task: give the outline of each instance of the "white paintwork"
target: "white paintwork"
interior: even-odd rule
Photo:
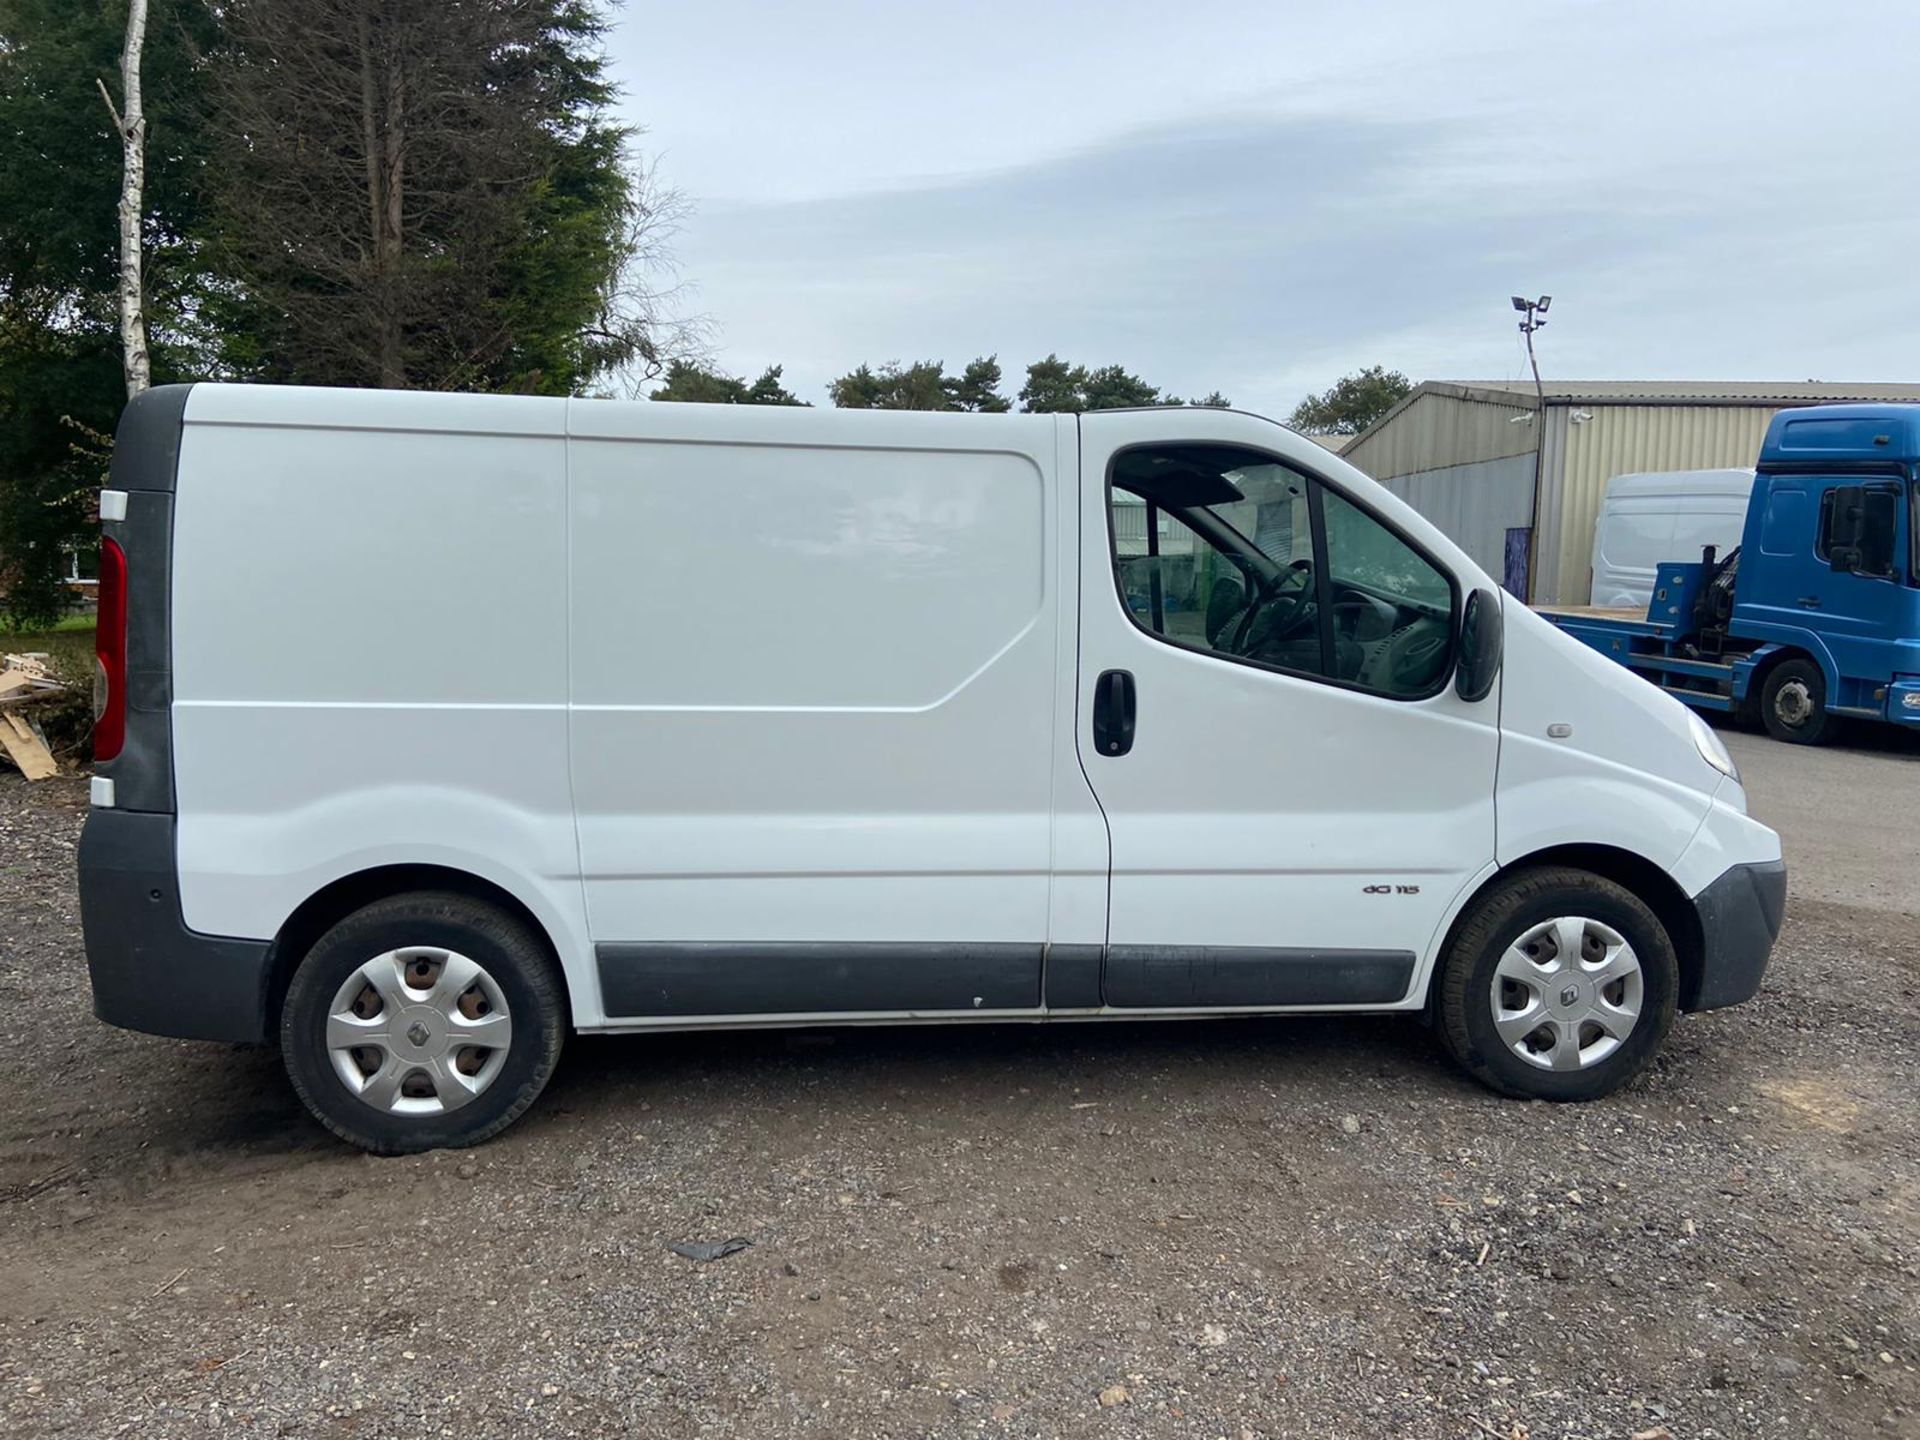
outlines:
[[[1750,469],[1708,469],[1618,475],[1608,482],[1595,525],[1590,602],[1594,606],[1646,610],[1651,600],[1659,563],[1698,560],[1705,545],[1714,545],[1722,558],[1741,542],[1746,512],[1756,473]]]
[[[250,387],[199,386],[187,401],[176,502],[173,571],[174,748],[181,897],[186,924],[204,933],[271,937],[299,904],[332,881],[381,864],[432,863],[478,874],[518,897],[550,931],[575,996],[597,997],[580,886],[566,754],[566,401]]]
[[[1053,480],[1057,417],[923,416],[904,451],[897,419],[869,414],[577,402],[572,453],[573,774],[591,931],[596,941],[1041,941],[1048,933],[1053,744],[1064,652],[1058,565],[1049,561],[1063,490]]]
[[[1113,854],[1109,943],[1390,949],[1429,957],[1456,902],[1488,865],[1494,848],[1494,791],[1499,739],[1497,695],[1469,705],[1449,687],[1431,699],[1408,702],[1370,695],[1172,647],[1130,621],[1111,579],[1104,478],[1116,450],[1168,438],[1168,413],[1143,410],[1084,416],[1082,423],[1081,673],[1083,714],[1090,711],[1099,673],[1116,668],[1136,675],[1139,720],[1132,753],[1112,759],[1083,746],[1086,772],[1108,820]],[[1322,448],[1277,425],[1235,412],[1181,414],[1179,437],[1250,447],[1327,481],[1355,501],[1402,526],[1462,579],[1464,589],[1496,587],[1468,558],[1402,501]],[[1418,975],[1403,1004],[1422,1003]]]
[[[1505,866],[1543,849],[1568,844],[1605,844],[1637,854],[1670,871],[1694,837],[1724,777],[1701,757],[1690,736],[1691,714],[1684,705],[1600,653],[1576,641],[1527,608],[1511,601],[1503,605],[1506,652],[1498,810],[1498,860]],[[1557,739],[1548,732],[1560,723],[1572,727],[1569,736]]]
[[[1781,848],[1778,834],[1748,815],[1745,794],[1737,780],[1723,779],[1702,822],[1687,848],[1671,868],[1674,878],[1686,894],[1696,896],[1734,865],[1780,860]]]
[[[1560,843],[1607,843],[1647,857],[1695,894],[1731,864],[1778,857],[1778,842],[1695,749],[1683,707],[1516,605],[1506,606],[1507,669],[1488,700],[1393,701],[1171,648],[1130,624],[1111,580],[1104,475],[1112,451],[1137,441],[1221,441],[1268,451],[1400,526],[1470,590],[1494,583],[1421,516],[1337,457],[1260,418],[1199,408],[1069,416],[911,415],[202,385],[188,402],[174,523],[174,728],[181,894],[187,924],[205,933],[267,938],[325,884],[376,865],[442,864],[495,882],[528,906],[559,951],[581,1029],[803,1023],[820,1015],[607,1020],[598,991],[594,941],[991,941],[1407,949],[1420,961],[1402,1007],[1421,1004],[1446,927],[1498,867]],[[1133,755],[1082,758],[1095,677],[1109,667],[1135,673],[1140,714]],[[1049,1018],[1039,1011],[839,1015],[836,1020]]]

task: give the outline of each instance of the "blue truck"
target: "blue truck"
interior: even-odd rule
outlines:
[[[1775,415],[1763,442],[1740,544],[1722,558],[1709,546],[1697,560],[1662,562],[1647,613],[1542,607],[1546,619],[1692,706],[1762,723],[1774,738],[1814,745],[1832,739],[1844,720],[1860,719],[1920,727],[1920,405],[1815,406]]]

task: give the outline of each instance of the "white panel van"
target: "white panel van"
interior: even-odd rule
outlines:
[[[1643,1067],[1680,1012],[1737,1003],[1755,993],[1781,920],[1786,882],[1776,835],[1752,820],[1725,748],[1691,711],[1516,605],[1432,525],[1338,457],[1258,416],[1202,408],[1049,415],[913,414],[207,385],[148,391],[122,418],[103,514],[98,759],[79,872],[96,1013],[110,1022],[173,1036],[279,1043],[294,1086],[324,1125],[375,1152],[476,1143],[506,1126],[539,1095],[569,1033],[868,1023],[1050,1021],[1354,1011],[1424,1014],[1469,1071],[1505,1093],[1570,1101],[1605,1095]]]
[[[1690,471],[1625,474],[1613,477],[1608,483],[1595,526],[1590,604],[1604,608],[1631,608],[1644,614],[1652,598],[1658,564],[1670,561],[1699,561],[1704,546],[1713,545],[1722,560],[1740,543],[1756,472],[1750,469],[1707,469]]]

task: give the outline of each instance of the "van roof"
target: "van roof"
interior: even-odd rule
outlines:
[[[975,414],[736,405],[205,382],[192,385],[183,416],[189,424],[455,433],[544,438],[625,438],[702,441],[718,436],[793,443],[799,434],[809,443],[899,443],[934,446],[1047,429],[1058,421],[1053,414]]]
[[[1748,497],[1756,475],[1752,469],[1715,468],[1678,471],[1629,473],[1615,476],[1607,482],[1606,497],[1611,500],[1633,497],[1712,494]]]

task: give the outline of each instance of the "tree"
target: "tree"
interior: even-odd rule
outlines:
[[[785,388],[782,382],[783,366],[771,365],[747,388],[745,403],[752,404],[810,408],[809,403],[802,400]]]
[[[1413,385],[1403,373],[1375,365],[1342,377],[1329,390],[1303,399],[1291,414],[1288,424],[1302,433],[1321,435],[1358,435],[1409,393]]]
[[[1068,412],[1083,409],[1083,389],[1086,377],[1085,368],[1071,365],[1050,353],[1045,359],[1029,365],[1026,380],[1017,396],[1023,411],[1034,413]]]
[[[1193,406],[1201,408],[1231,408],[1232,404],[1231,400],[1223,394],[1217,390],[1210,393],[1205,397],[1191,402]]]
[[[995,354],[970,361],[960,376],[947,378],[944,383],[949,408],[963,412],[986,413],[1003,413],[1009,410],[1011,402],[1001,393],[1002,371]]]
[[[1171,394],[1165,394],[1116,363],[1092,370],[1063,361],[1054,353],[1030,365],[1018,398],[1024,411],[1031,413],[1071,412],[1146,406],[1178,406],[1186,403]]]
[[[99,90],[122,141],[122,183],[117,209],[119,233],[119,322],[128,397],[135,397],[151,385],[151,370],[144,315],[142,274],[145,114],[142,93],[141,56],[145,41],[148,12],[147,0],[130,0],[121,65],[122,105],[117,109],[103,81]]]
[[[1163,398],[1156,388],[1116,363],[1087,372],[1082,388],[1083,408],[1090,411],[1181,403],[1171,397]]]
[[[631,365],[656,374],[663,361],[652,297],[633,294],[628,259],[656,233],[663,204],[626,162],[629,131],[609,118],[614,93],[599,46],[608,21],[589,0],[231,0],[220,10],[226,34],[212,61],[215,204],[214,253],[230,281],[219,314],[234,336],[225,353],[234,367],[276,380],[575,394],[596,377]]]
[[[669,363],[664,383],[652,392],[649,398],[656,401],[803,406],[807,403],[785,389],[781,381],[783,366],[770,366],[750,385],[742,379],[690,361],[678,360]]]
[[[828,388],[832,403],[839,408],[937,411],[950,408],[943,361],[930,360],[903,367],[899,362],[888,362],[876,370],[865,364],[831,382]]]
[[[125,178],[125,145],[99,92],[125,61],[128,11],[93,0],[0,0],[0,589],[10,624],[39,625],[56,618],[67,599],[63,581],[74,555],[88,548],[96,531],[90,500],[106,469],[93,437],[111,432],[129,389],[120,330],[121,245],[116,209]],[[151,377],[158,382],[207,373],[210,363],[202,317],[207,284],[204,256],[193,238],[202,217],[200,176],[204,167],[203,89],[198,59],[216,34],[205,0],[148,0],[150,14],[140,61],[144,168],[137,248],[144,250],[143,311]]]

